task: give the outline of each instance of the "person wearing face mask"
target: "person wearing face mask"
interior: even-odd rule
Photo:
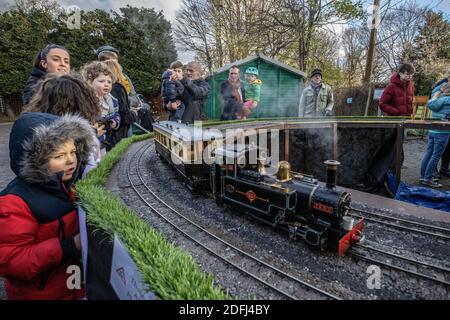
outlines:
[[[37,84],[40,80],[44,79],[47,74],[70,74],[70,56],[68,50],[62,46],[54,44],[49,44],[36,55],[31,73],[22,92],[22,99],[24,107],[28,104],[36,91]]]
[[[73,186],[80,177],[89,158],[95,137],[88,121],[78,116],[66,115],[62,117],[45,113],[28,112],[22,114],[16,121],[11,130],[9,147],[11,169],[17,175],[0,194],[0,276],[6,278],[5,286],[8,299],[13,300],[72,300],[84,298],[84,288],[72,288],[67,285],[71,273],[67,271],[70,266],[80,266],[80,244],[79,223],[76,207],[77,196]]]
[[[299,110],[299,117],[316,117],[331,116],[333,115],[334,99],[332,90],[330,86],[322,82],[322,73],[320,69],[314,69],[311,74],[311,81],[310,85],[304,88],[300,101]]]
[[[410,116],[413,110],[414,86],[412,79],[415,72],[414,67],[410,64],[402,64],[397,72],[393,74],[388,85],[384,90],[380,100],[380,108],[387,116]]]
[[[185,89],[181,100],[185,105],[185,110],[182,117],[182,121],[185,122],[192,123],[197,120],[201,120],[205,118],[204,113],[204,109],[210,90],[209,83],[201,77],[202,70],[200,64],[194,61],[186,64],[186,73],[180,81],[184,88]]]

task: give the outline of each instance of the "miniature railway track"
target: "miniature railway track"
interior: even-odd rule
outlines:
[[[429,280],[446,286],[450,286],[450,282],[446,280],[450,277],[450,269],[433,264],[420,261],[394,253],[382,250],[366,244],[355,244],[348,252],[349,255],[358,259],[364,260],[376,265],[383,266],[421,278]],[[428,270],[427,274],[416,271],[418,269]],[[399,260],[404,265],[408,265],[408,267],[398,265]],[[429,274],[430,273],[438,274],[438,278]]]
[[[450,229],[428,224],[417,222],[390,216],[378,213],[371,212],[355,208],[351,208],[351,211],[357,212],[361,214],[354,214],[350,213],[350,216],[357,218],[363,218],[368,221],[389,226],[395,228],[408,231],[419,233],[436,237],[442,239],[446,240],[450,240]]]
[[[291,292],[299,293],[313,292],[322,298],[340,300],[340,298],[281,270],[271,265],[218,237],[191,220],[169,205],[154,192],[145,182],[140,171],[140,164],[142,157],[149,149],[153,145],[152,141],[146,148],[142,148],[134,154],[128,164],[126,173],[130,184],[132,188],[142,201],[166,223],[176,230],[195,244],[239,271],[288,299],[301,299],[305,297],[284,291],[277,286],[277,284],[287,280],[292,285]]]

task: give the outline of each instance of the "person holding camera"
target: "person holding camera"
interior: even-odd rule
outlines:
[[[450,131],[438,130],[429,130],[428,143],[421,167],[421,177],[420,182],[428,187],[439,188],[443,186],[435,179],[432,178],[437,172],[437,165],[441,157],[447,146],[450,134]],[[432,93],[432,97],[427,106],[432,112],[432,119],[448,120],[450,117],[450,87],[449,82],[435,88]]]
[[[119,105],[118,100],[111,95],[112,85],[115,81],[114,76],[112,72],[107,65],[103,62],[94,61],[84,66],[82,72],[83,77],[94,90],[100,102],[101,110],[101,117],[98,122],[105,126],[106,134],[104,137],[100,138],[102,156],[113,148],[116,142],[116,136],[114,131],[119,129],[121,119],[119,112]]]

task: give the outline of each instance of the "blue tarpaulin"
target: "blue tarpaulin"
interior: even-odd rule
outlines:
[[[441,191],[427,187],[410,185],[400,182],[400,183],[396,192],[392,192],[395,194],[395,199],[398,200],[415,204],[421,206],[434,209],[450,212],[450,191]],[[395,190],[395,175],[389,171],[387,174],[387,182],[389,186],[390,190]]]

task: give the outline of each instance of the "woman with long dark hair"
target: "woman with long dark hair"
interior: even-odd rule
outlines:
[[[67,49],[62,46],[54,44],[50,44],[38,52],[34,60],[33,67],[29,78],[22,93],[23,106],[27,106],[36,91],[37,84],[40,80],[44,79],[47,74],[70,74],[70,55]]]

